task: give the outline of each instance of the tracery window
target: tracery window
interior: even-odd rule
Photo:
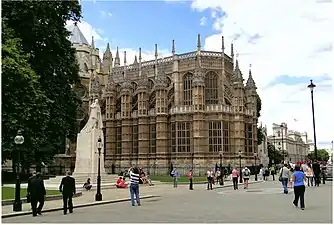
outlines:
[[[116,154],[122,154],[122,127],[120,126],[119,125],[116,129]]]
[[[229,140],[229,122],[225,121],[223,121],[223,151],[225,152],[229,152],[230,145]]]
[[[207,105],[214,104],[218,104],[218,76],[214,72],[210,72],[206,74],[205,79],[205,104]]]
[[[150,132],[149,130],[150,135],[149,148],[149,152],[152,153],[156,153],[156,124],[150,124],[149,126]]]
[[[250,153],[253,152],[253,133],[252,124],[245,124],[245,152],[246,152]]]
[[[190,73],[188,73],[184,75],[183,80],[183,104],[186,105],[192,105],[192,83],[193,75]]]
[[[132,140],[133,138],[132,142],[133,144],[132,153],[134,154],[138,154],[138,125],[133,125],[132,130]]]
[[[210,121],[209,124],[209,152],[218,152],[222,150],[222,126],[221,121]]]

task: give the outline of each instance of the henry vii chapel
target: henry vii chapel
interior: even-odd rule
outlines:
[[[224,165],[239,165],[239,151],[241,152],[242,164],[251,165],[254,161],[254,154],[257,150],[257,89],[250,69],[246,85],[239,67],[237,58],[234,64],[234,52],[232,43],[230,57],[224,53],[224,38],[222,37],[222,52],[201,51],[201,38],[198,34],[197,50],[192,52],[177,54],[174,41],[172,45],[172,56],[164,58],[159,58],[157,45],[155,45],[155,59],[150,61],[143,61],[140,47],[138,55],[132,63],[127,62],[125,51],[122,67],[118,49],[114,58],[108,44],[102,61],[99,56],[99,50],[94,45],[94,40],[89,44],[77,25],[73,24],[68,28],[71,32],[70,40],[77,52],[77,56],[80,67],[81,84],[75,87],[78,94],[82,97],[84,104],[78,115],[78,120],[81,124],[81,129],[89,117],[89,106],[95,99],[99,99],[102,109],[105,139],[104,148],[106,170],[112,167],[117,171],[125,169],[132,165],[162,168],[172,164],[174,168],[187,167],[191,166],[206,169],[218,163],[222,154]]]

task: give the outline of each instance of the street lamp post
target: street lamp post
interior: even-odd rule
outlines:
[[[312,109],[313,125],[314,139],[314,146],[315,160],[317,160],[317,149],[316,136],[315,121],[314,104],[314,97],[313,95],[314,89],[316,86],[317,85],[313,84],[313,81],[311,80],[310,79],[310,83],[307,87],[310,89],[311,93],[311,97]]]
[[[14,139],[14,143],[15,143],[17,147],[16,149],[17,153],[16,168],[16,176],[15,195],[15,199],[13,205],[13,211],[22,211],[22,202],[20,196],[21,189],[20,174],[20,147],[24,142],[24,138],[20,129],[19,131],[18,129],[17,134]]]
[[[255,181],[257,181],[258,180],[257,175],[258,174],[257,169],[256,158],[257,160],[257,154],[258,153],[254,152],[254,157],[255,171]]]
[[[95,201],[102,201],[101,186],[101,177],[100,170],[101,170],[100,166],[101,154],[102,142],[101,137],[99,137],[98,142],[98,168],[97,185],[97,192],[95,196]]]
[[[273,141],[274,145],[273,154],[273,158],[272,163],[276,166],[275,160],[275,156],[276,152],[275,154],[276,148],[276,141],[275,143],[276,139],[275,141],[276,136],[274,134],[273,136]]]
[[[222,168],[222,163],[223,155],[223,151],[221,151],[219,152],[220,156],[220,167],[221,181],[221,185],[224,185],[224,176]]]
[[[284,133],[284,128],[283,124],[280,125],[281,129],[281,134],[282,140],[281,138],[282,145],[282,149],[283,159],[283,163],[285,163],[285,159],[284,148],[284,142],[283,144],[284,140],[283,138],[285,137],[283,137]]]
[[[239,165],[240,177],[239,175],[240,180],[239,178],[239,183],[243,183],[242,178],[242,174],[241,163],[242,153],[243,152],[239,151]]]

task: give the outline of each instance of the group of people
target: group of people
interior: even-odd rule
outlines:
[[[46,190],[45,188],[43,179],[40,173],[33,172],[31,177],[28,180],[27,195],[27,199],[31,204],[32,214],[34,218],[38,215],[42,215],[42,211],[46,194]],[[63,212],[65,216],[69,210],[69,213],[73,213],[73,209],[72,196],[76,193],[75,184],[75,178],[71,177],[69,172],[67,172],[66,177],[62,178],[59,188],[59,190],[62,194],[63,198]]]

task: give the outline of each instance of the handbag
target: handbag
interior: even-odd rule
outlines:
[[[30,203],[31,201],[31,195],[28,193],[26,197],[27,201],[27,203]]]
[[[282,171],[280,171],[279,179],[278,179],[281,183],[282,181],[282,177],[283,169],[282,167]]]

